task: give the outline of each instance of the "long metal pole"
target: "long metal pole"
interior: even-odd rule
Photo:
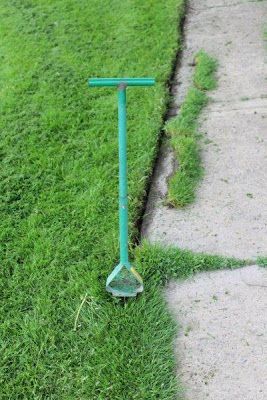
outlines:
[[[119,127],[118,131],[119,137],[119,210],[120,240],[120,263],[128,266],[129,262],[128,253],[128,209],[127,176],[127,153],[126,110],[126,83],[121,83],[118,87],[118,111]]]

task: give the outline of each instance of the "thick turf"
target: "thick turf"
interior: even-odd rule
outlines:
[[[183,1],[100,0],[2,0],[0,5],[1,63],[0,68],[1,106],[0,177],[1,215],[0,221],[1,251],[0,287],[1,305],[1,334],[0,383],[2,399],[103,399],[170,399],[174,392],[169,327],[157,336],[156,312],[162,326],[169,323],[169,318],[158,298],[146,294],[139,302],[119,303],[106,294],[104,287],[105,278],[118,261],[117,185],[118,175],[117,148],[117,98],[115,89],[89,89],[86,82],[88,77],[151,76],[156,78],[158,84],[153,88],[133,88],[128,90],[129,177],[131,233],[136,234],[133,228],[144,194],[145,184],[150,174],[166,102],[166,82],[171,70],[172,61],[178,48],[179,33],[176,29],[183,14]],[[87,293],[86,299],[74,329],[78,308]]]

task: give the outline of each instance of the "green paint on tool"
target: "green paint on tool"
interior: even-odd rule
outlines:
[[[116,86],[118,90],[118,116],[119,122],[118,126],[119,142],[119,220],[120,232],[119,236],[120,240],[120,261],[108,277],[106,283],[106,290],[115,296],[124,297],[133,297],[143,291],[143,282],[141,277],[131,265],[128,252],[128,200],[127,177],[127,137],[126,124],[127,120],[126,109],[126,90],[127,86],[151,86],[155,84],[155,80],[151,78],[94,78],[87,81],[90,87]]]

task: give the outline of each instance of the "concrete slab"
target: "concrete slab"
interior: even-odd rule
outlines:
[[[178,360],[177,373],[185,388],[185,400],[234,400],[265,400],[267,395],[267,269],[254,266],[244,268],[232,271],[223,271],[199,274],[192,278],[182,282],[171,282],[166,290],[165,295],[172,313],[180,325],[179,334],[174,344]]]
[[[197,200],[194,204],[184,209],[171,209],[164,206],[163,201],[166,194],[168,177],[175,167],[175,161],[167,142],[162,148],[159,163],[156,169],[142,230],[143,235],[151,241],[190,249],[195,251],[219,254],[241,258],[253,258],[267,254],[267,85],[266,50],[263,38],[263,31],[267,15],[267,1],[256,2],[221,0],[190,0],[185,32],[185,47],[173,90],[175,97],[174,110],[178,111],[191,82],[192,70],[191,63],[196,52],[201,48],[217,58],[219,63],[218,78],[218,88],[211,93],[212,101],[201,116],[200,130],[203,134],[201,145],[203,163],[205,175],[197,193]]]

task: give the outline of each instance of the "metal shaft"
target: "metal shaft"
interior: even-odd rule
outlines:
[[[128,86],[151,86],[155,84],[155,80],[152,78],[90,78],[88,82],[90,87],[94,87],[113,86],[117,86],[121,84],[122,83],[126,84]]]
[[[126,121],[126,83],[121,83],[118,87],[118,112],[119,126],[118,130],[119,138],[119,214],[120,236],[120,263],[128,265],[129,261],[128,256],[128,209],[127,176],[127,144]]]
[[[129,263],[128,244],[128,220],[127,175],[127,144],[126,121],[126,86],[153,86],[156,81],[152,78],[92,78],[88,80],[88,85],[91,87],[118,87],[118,112],[119,126],[118,130],[119,142],[119,223],[120,231],[119,235],[120,247],[120,263],[112,272],[109,276],[107,286],[114,278],[120,269],[116,270],[116,268],[121,268],[121,264],[133,272],[134,270]],[[137,278],[138,281],[142,281],[141,278]]]

